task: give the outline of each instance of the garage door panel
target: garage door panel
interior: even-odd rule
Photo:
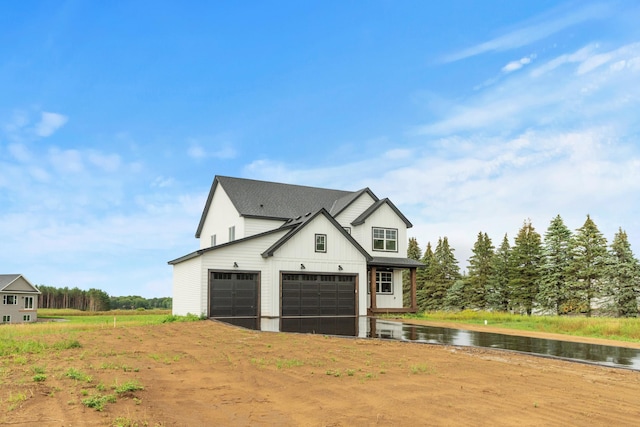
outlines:
[[[210,317],[251,317],[258,316],[258,307],[259,285],[258,275],[254,273],[226,273],[212,272],[210,282]]]
[[[281,316],[330,316],[343,315],[352,316],[356,315],[355,296],[355,276],[328,275],[314,274],[283,274],[281,296]]]

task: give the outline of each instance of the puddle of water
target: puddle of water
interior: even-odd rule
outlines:
[[[422,343],[480,347],[515,351],[597,364],[606,366],[627,368],[640,371],[640,349],[571,342],[458,329],[417,325],[366,317],[316,317],[264,318],[253,318],[235,318],[215,319],[242,327],[256,330],[280,332],[313,333],[327,335],[353,336],[364,338],[378,338]]]

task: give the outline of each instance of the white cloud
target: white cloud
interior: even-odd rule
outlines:
[[[608,14],[608,7],[604,4],[591,4],[579,9],[574,8],[561,10],[557,9],[548,14],[539,16],[529,23],[523,23],[517,29],[487,41],[451,54],[443,58],[443,62],[452,62],[489,52],[500,51],[505,51],[525,46],[554,34],[567,28],[589,20],[605,18]]]
[[[48,112],[42,112],[40,121],[36,124],[34,130],[36,135],[42,137],[46,137],[50,136],[54,133],[60,128],[65,125],[69,118],[61,114]]]
[[[66,150],[61,150],[57,148],[53,148],[49,150],[49,160],[51,164],[58,172],[65,173],[76,173],[84,171],[84,163],[80,151],[72,149]]]
[[[521,59],[514,61],[512,61],[507,64],[502,68],[502,72],[505,73],[509,73],[520,69],[524,66],[531,63],[533,61],[531,60],[535,58],[535,54],[530,56],[521,58]]]

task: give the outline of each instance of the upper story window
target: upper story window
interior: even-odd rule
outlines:
[[[27,309],[33,309],[34,297],[30,296],[26,296],[24,302],[24,308]]]
[[[327,237],[326,234],[315,234],[315,252],[323,252],[323,253],[327,251],[326,244]]]
[[[211,235],[211,246],[216,246],[216,242],[217,238],[216,234],[212,234],[214,235]]]
[[[378,251],[390,251],[397,252],[397,236],[398,232],[397,229],[382,228],[378,228],[374,227],[372,230],[373,234],[373,250]]]
[[[235,226],[231,226],[230,228],[229,226],[229,240],[230,242],[235,240]]]
[[[17,304],[17,296],[13,295],[3,295],[3,304],[7,305],[12,304]]]

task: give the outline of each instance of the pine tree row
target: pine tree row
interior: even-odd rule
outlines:
[[[637,318],[640,293],[640,264],[634,256],[625,231],[619,229],[610,245],[589,215],[584,224],[573,233],[558,215],[551,221],[543,239],[529,220],[525,221],[511,245],[506,234],[496,249],[486,233],[480,232],[473,247],[466,274],[461,276],[457,261],[446,237],[440,238],[434,251],[429,241],[423,255],[415,238],[409,240],[408,257],[424,262],[426,268],[417,270],[417,302],[420,310],[446,310],[475,309],[505,311],[520,313],[564,314],[607,315]],[[405,279],[405,289],[409,286]]]

